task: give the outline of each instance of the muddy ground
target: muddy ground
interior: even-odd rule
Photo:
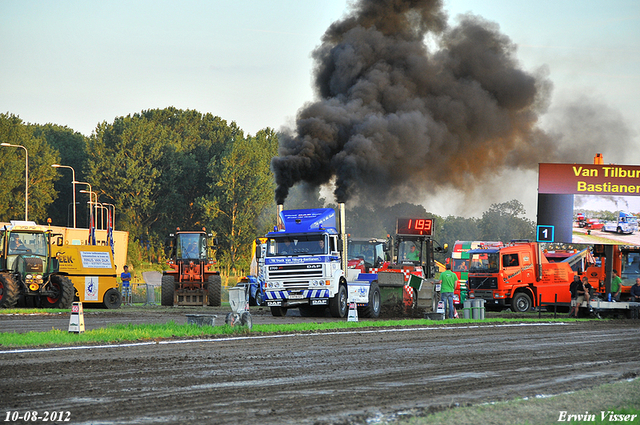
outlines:
[[[0,412],[69,412],[70,423],[101,423],[330,424],[365,423],[374,418],[390,418],[407,413],[419,415],[442,408],[544,394],[556,394],[640,375],[640,320],[617,319],[551,324],[462,324],[435,322],[433,326],[395,329],[346,331],[187,340],[43,350],[5,350],[0,353]],[[117,311],[85,311],[87,330],[117,322],[145,323],[186,322],[185,308],[122,309]],[[0,332],[68,328],[68,317],[0,316]],[[252,308],[253,323],[281,323],[334,320],[330,318],[303,318],[290,315],[282,318],[271,317],[267,309]],[[205,309],[223,319],[229,308]]]

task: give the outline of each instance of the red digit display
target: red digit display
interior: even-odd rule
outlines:
[[[415,235],[422,235],[431,236],[433,227],[433,219],[417,218],[398,218],[397,223],[396,234]]]

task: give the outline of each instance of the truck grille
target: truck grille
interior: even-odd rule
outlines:
[[[267,269],[267,281],[282,281],[286,289],[298,289],[307,288],[311,279],[323,279],[323,264],[298,264],[294,265],[270,265]]]
[[[497,281],[497,277],[468,277],[468,285],[469,289],[498,289]]]

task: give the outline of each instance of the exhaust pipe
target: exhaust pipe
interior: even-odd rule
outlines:
[[[346,222],[345,203],[338,203],[339,217],[339,230],[340,236],[342,240],[342,268],[346,276],[348,264],[348,255],[347,250],[348,240],[346,232]]]
[[[278,231],[284,230],[284,224],[282,218],[282,213],[284,209],[284,205],[282,204],[277,204],[276,225],[277,232]]]

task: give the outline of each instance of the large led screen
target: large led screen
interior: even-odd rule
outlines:
[[[638,217],[640,217],[640,166],[635,166],[604,164],[562,164],[540,163],[539,171],[537,225],[537,241],[542,242],[632,245],[640,245],[640,233],[638,229]]]

